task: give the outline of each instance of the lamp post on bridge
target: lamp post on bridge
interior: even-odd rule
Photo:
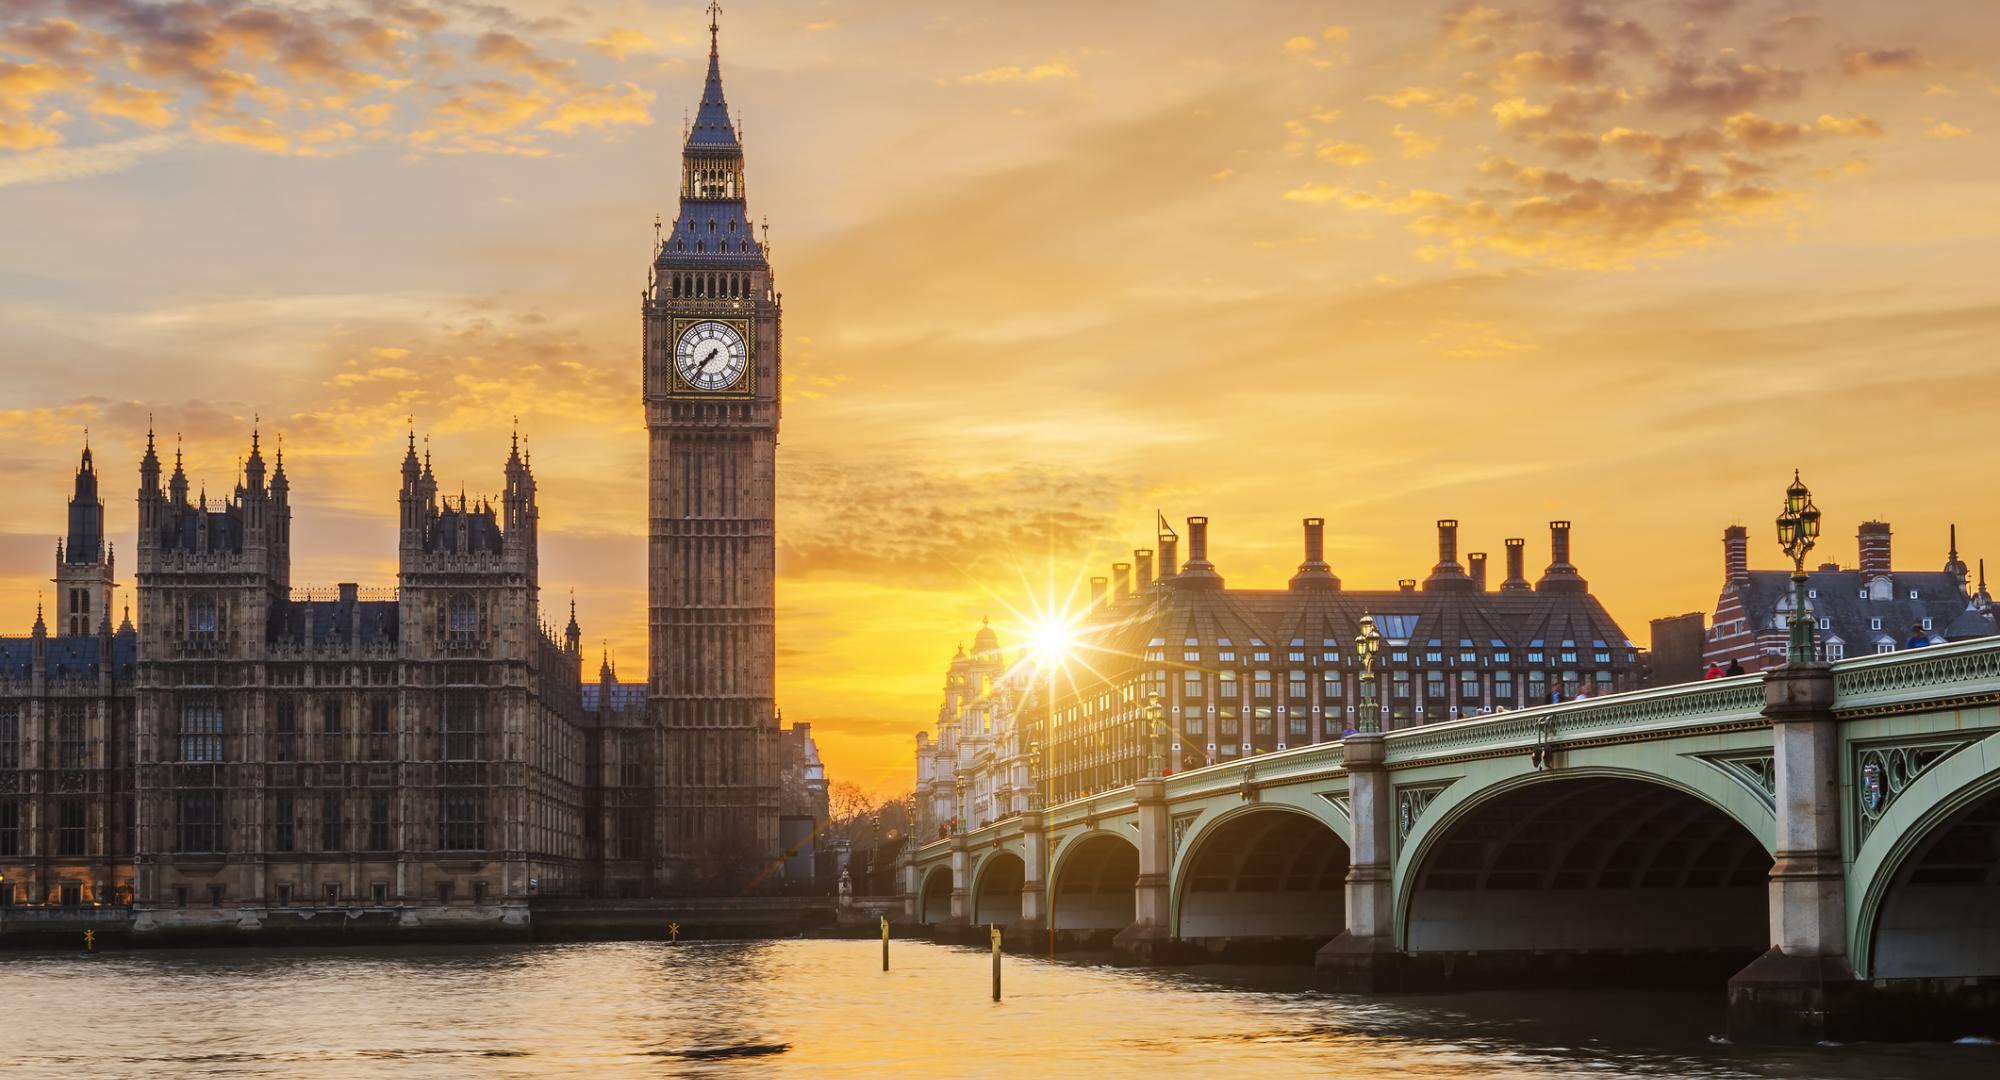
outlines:
[[[1358,710],[1357,731],[1364,734],[1379,733],[1378,706],[1373,668],[1382,640],[1371,614],[1364,613],[1359,623],[1359,631],[1355,640],[1355,649],[1362,666],[1359,687],[1361,699]]]
[[[1165,773],[1165,751],[1164,742],[1167,730],[1164,718],[1165,709],[1158,691],[1150,691],[1147,696],[1147,701],[1143,711],[1150,746],[1146,776],[1151,777],[1163,777]]]
[[[966,804],[965,800],[968,783],[966,775],[961,771],[955,775],[956,812],[953,831],[957,834],[963,834],[967,832]]]
[[[1813,627],[1807,612],[1807,577],[1805,560],[1819,534],[1821,512],[1813,505],[1810,493],[1795,470],[1794,481],[1788,486],[1783,509],[1776,522],[1780,547],[1795,565],[1792,573],[1794,608],[1790,623],[1787,662],[1794,665],[1809,664],[1816,660]]]
[[[1045,806],[1041,791],[1041,765],[1042,753],[1040,741],[1031,741],[1028,756],[1028,777],[1029,797],[1027,809],[1032,812],[1042,810]]]

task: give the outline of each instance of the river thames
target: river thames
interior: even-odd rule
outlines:
[[[1024,1076],[1441,1077],[1903,1077],[1942,1080],[2000,1075],[2000,1047],[1981,1044],[1851,1045],[1773,1051],[1722,1044],[1721,993],[1507,993],[1374,999],[1312,992],[1305,970],[1221,968],[1134,970],[1006,957],[1005,1001],[989,1000],[989,957],[978,951],[896,941],[891,972],[880,972],[877,942],[787,940],[712,944],[615,943],[552,945],[127,952],[92,957],[11,955],[0,960],[7,1077],[135,1076],[296,1077]]]

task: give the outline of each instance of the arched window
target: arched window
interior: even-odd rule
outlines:
[[[219,607],[214,597],[205,595],[195,597],[189,605],[188,630],[191,636],[212,639],[219,633],[220,619]]]
[[[477,610],[471,597],[463,595],[452,597],[449,606],[448,641],[453,644],[469,645],[475,640],[477,631]]]

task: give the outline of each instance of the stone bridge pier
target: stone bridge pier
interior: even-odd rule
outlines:
[[[1860,988],[1847,953],[1847,898],[1841,834],[1840,731],[1834,714],[1835,688],[1831,667],[1821,664],[1793,664],[1766,673],[1764,714],[1771,721],[1776,785],[1776,858],[1769,875],[1769,950],[1728,982],[1730,1037],[1746,1041],[1813,1042],[1850,1035],[1860,1012]]]

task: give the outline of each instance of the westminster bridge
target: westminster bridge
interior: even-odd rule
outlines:
[[[1153,779],[998,822],[920,847],[905,866],[905,915],[943,937],[993,923],[1027,949],[1107,943],[1128,963],[1310,951],[1327,985],[1359,992],[1676,975],[1727,981],[1732,1036],[1780,1040],[1966,1033],[2000,1026],[2000,637],[1834,663],[1802,666],[1348,738]]]

